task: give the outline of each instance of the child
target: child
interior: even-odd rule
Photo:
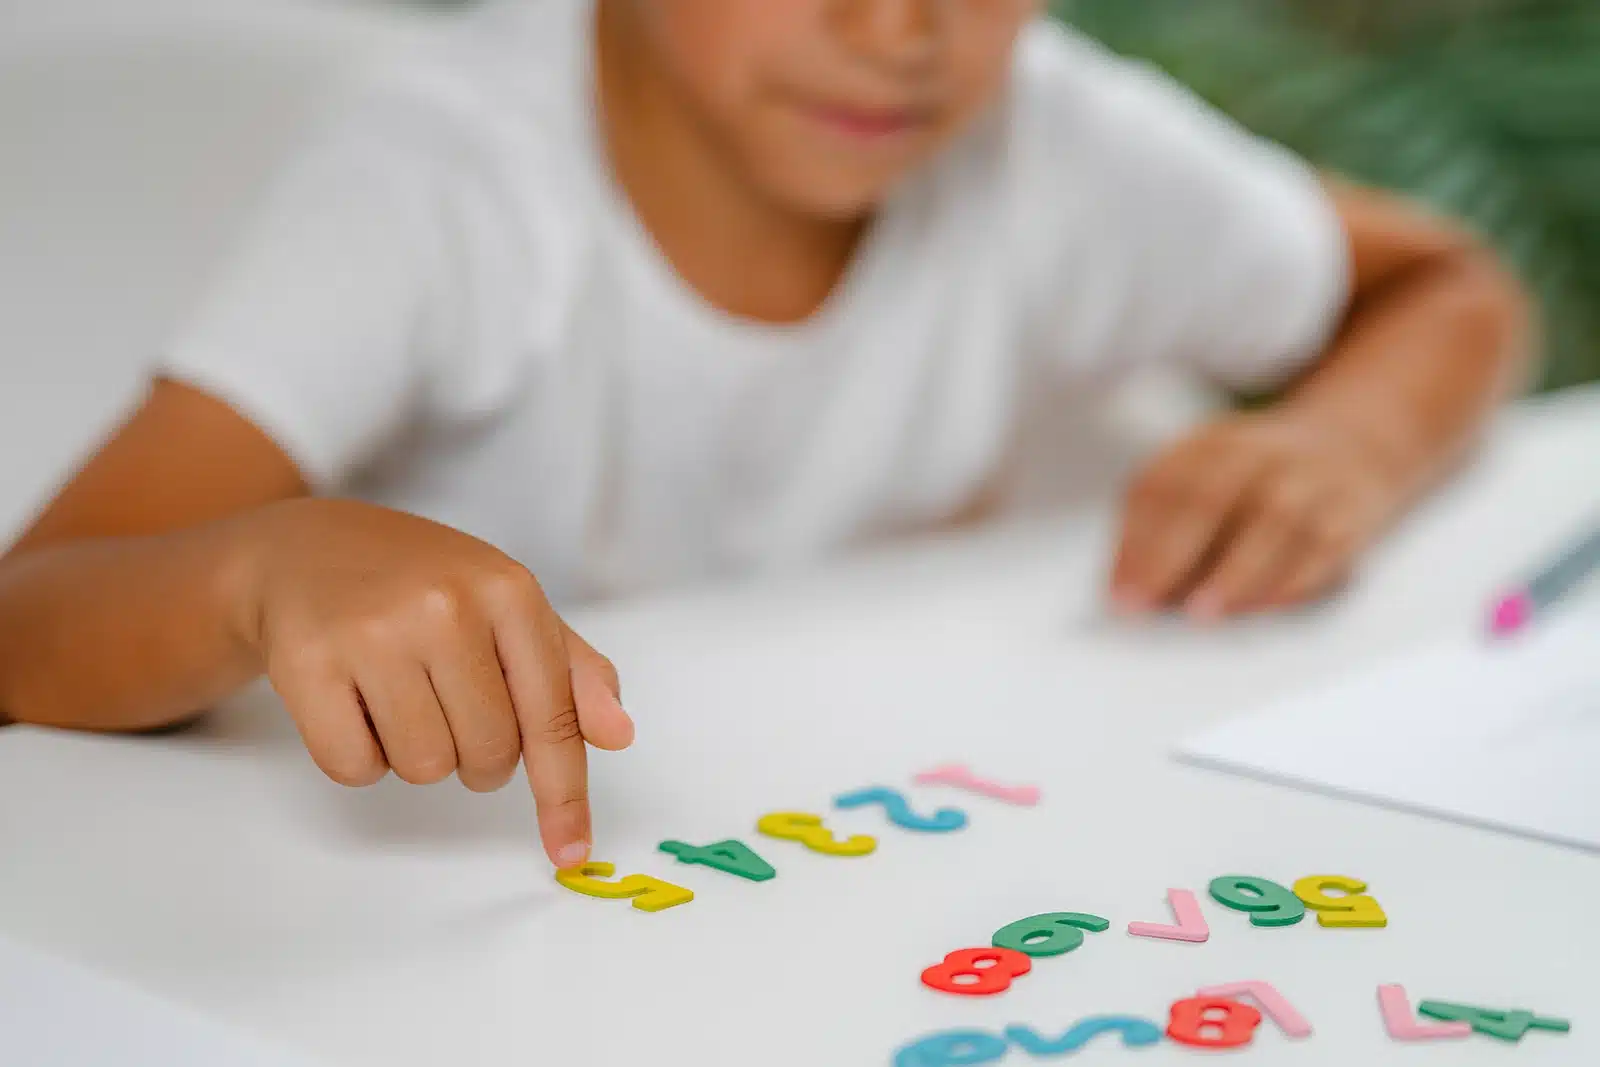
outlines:
[[[1322,183],[1299,162],[1251,138],[1164,80],[1047,23],[1033,0],[503,0],[401,72],[372,81],[296,164],[216,295],[169,353],[144,405],[83,468],[0,565],[0,708],[19,722],[131,731],[180,721],[264,672],[282,696],[318,766],[340,783],[435,782],[454,772],[471,790],[497,789],[525,761],[549,858],[566,867],[589,854],[584,744],[616,750],[633,738],[610,663],[568,628],[549,603],[728,569],[775,565],[962,509],[996,468],[1024,392],[1144,363],[1181,362],[1238,387],[1289,387],[1275,409],[1225,418],[1158,458],[1131,490],[1111,591],[1128,612],[1180,606],[1208,618],[1302,601],[1334,585],[1363,547],[1471,440],[1527,351],[1521,296],[1491,258],[1449,225],[1378,194]]]

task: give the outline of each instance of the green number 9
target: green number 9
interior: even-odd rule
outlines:
[[[1304,903],[1288,888],[1266,879],[1251,876],[1227,875],[1214,879],[1209,886],[1210,895],[1219,903],[1232,909],[1249,913],[1252,925],[1266,927],[1288,926],[1301,922],[1306,912]]]
[[[993,946],[1021,952],[1032,957],[1047,957],[1067,953],[1081,946],[1085,940],[1083,931],[1104,932],[1109,926],[1109,921],[1099,916],[1080,913],[1047,913],[1034,916],[1009,924],[995,933],[992,940]]]

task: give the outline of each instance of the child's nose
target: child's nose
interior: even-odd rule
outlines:
[[[937,57],[939,49],[945,0],[836,0],[833,6],[835,24],[839,38],[851,52],[879,67],[898,73],[910,72],[926,66]]]

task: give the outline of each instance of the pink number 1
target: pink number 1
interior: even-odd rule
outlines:
[[[1452,1022],[1429,1024],[1419,1022],[1413,1013],[1407,994],[1403,986],[1396,984],[1378,986],[1378,1001],[1387,1031],[1393,1040],[1404,1041],[1468,1037],[1473,1031],[1469,1022]]]

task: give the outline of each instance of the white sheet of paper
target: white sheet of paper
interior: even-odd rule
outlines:
[[[1258,777],[1593,850],[1600,850],[1600,608],[1587,604],[1550,617],[1509,641],[1463,636],[1399,656],[1367,672],[1216,727],[1180,747],[1179,759]]]
[[[0,1063],[35,1067],[311,1067],[307,1060],[265,1047],[196,1014],[90,971],[0,938]]]

